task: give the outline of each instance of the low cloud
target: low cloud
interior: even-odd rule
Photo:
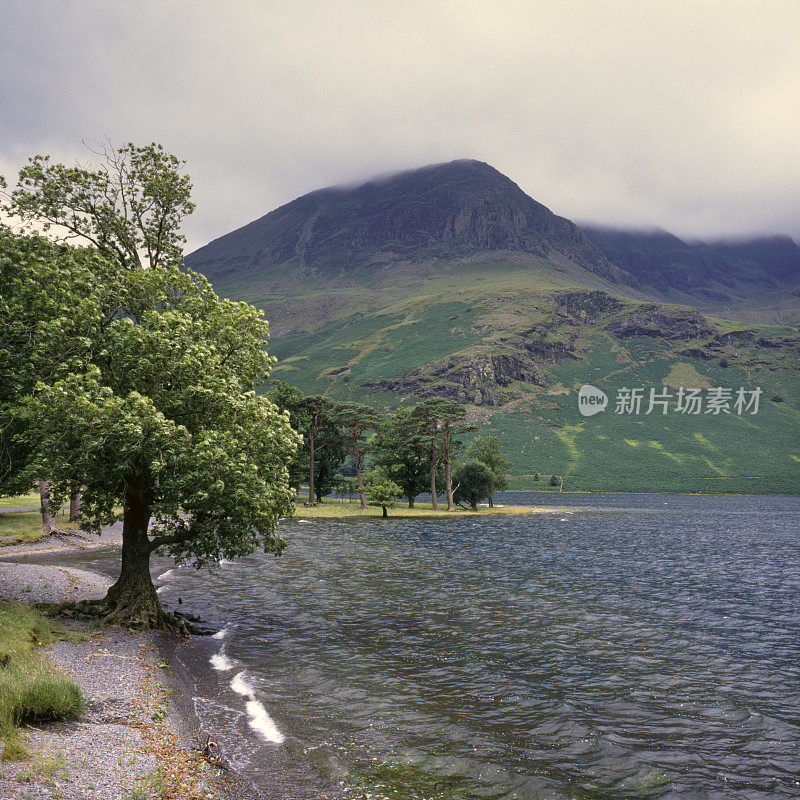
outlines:
[[[158,141],[188,161],[199,209],[186,225],[191,249],[313,189],[454,158],[477,158],[491,163],[555,212],[571,218],[612,224],[662,227],[689,238],[783,232],[800,239],[800,116],[795,109],[800,92],[799,4],[793,0],[718,2],[714,0],[575,2],[336,2],[202,2],[196,0],[71,2],[33,0],[4,11],[0,34],[0,168],[10,179],[29,154],[46,151],[63,160],[87,157],[80,140]]]

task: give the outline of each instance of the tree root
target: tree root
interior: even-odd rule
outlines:
[[[173,613],[166,611],[158,605],[153,607],[148,604],[137,604],[132,609],[128,604],[115,602],[106,598],[98,600],[87,600],[57,604],[41,603],[35,606],[49,615],[76,619],[80,618],[97,619],[108,626],[119,625],[133,631],[156,629],[173,632],[187,637],[192,634],[197,635],[211,635],[214,631],[197,624],[198,618],[177,612]]]
[[[73,538],[86,539],[87,537],[83,532],[76,530],[63,529],[58,527],[55,527],[50,529],[41,528],[41,537],[39,541],[49,537],[64,538]]]

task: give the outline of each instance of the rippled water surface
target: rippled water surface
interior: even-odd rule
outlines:
[[[371,797],[395,796],[388,785],[416,785],[417,796],[523,798],[800,798],[800,501],[796,498],[565,495],[544,501],[571,506],[568,512],[478,519],[465,515],[439,521],[291,522],[284,530],[291,544],[282,558],[258,555],[221,567],[215,576],[180,567],[163,579],[165,601],[179,592],[186,606],[228,628],[216,668],[242,682],[286,743],[329,773],[363,781]],[[542,504],[543,495],[512,495],[508,502]]]

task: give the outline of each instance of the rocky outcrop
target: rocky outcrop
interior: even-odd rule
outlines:
[[[570,317],[583,321],[592,321],[606,314],[618,311],[626,305],[623,301],[604,292],[599,291],[575,291],[556,294],[554,298],[557,305]]]
[[[413,395],[419,397],[446,397],[465,403],[487,406],[500,405],[516,396],[516,392],[509,388],[515,381],[544,385],[545,373],[531,353],[524,349],[518,350],[506,348],[499,352],[486,351],[468,355],[455,355],[432,362],[424,367],[410,370],[397,380],[382,380],[365,382],[363,387],[375,388],[401,395]]]
[[[714,333],[704,316],[694,309],[673,307],[651,304],[647,304],[631,312],[618,317],[607,325],[606,329],[616,337],[622,339],[645,337],[672,339],[689,339],[709,336]]]

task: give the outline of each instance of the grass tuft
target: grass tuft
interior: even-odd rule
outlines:
[[[0,737],[5,743],[4,760],[24,758],[25,752],[18,736],[18,726],[27,723],[77,718],[83,708],[83,699],[79,688],[64,675],[38,656],[37,649],[52,642],[55,636],[53,624],[36,611],[21,606],[0,603]]]

